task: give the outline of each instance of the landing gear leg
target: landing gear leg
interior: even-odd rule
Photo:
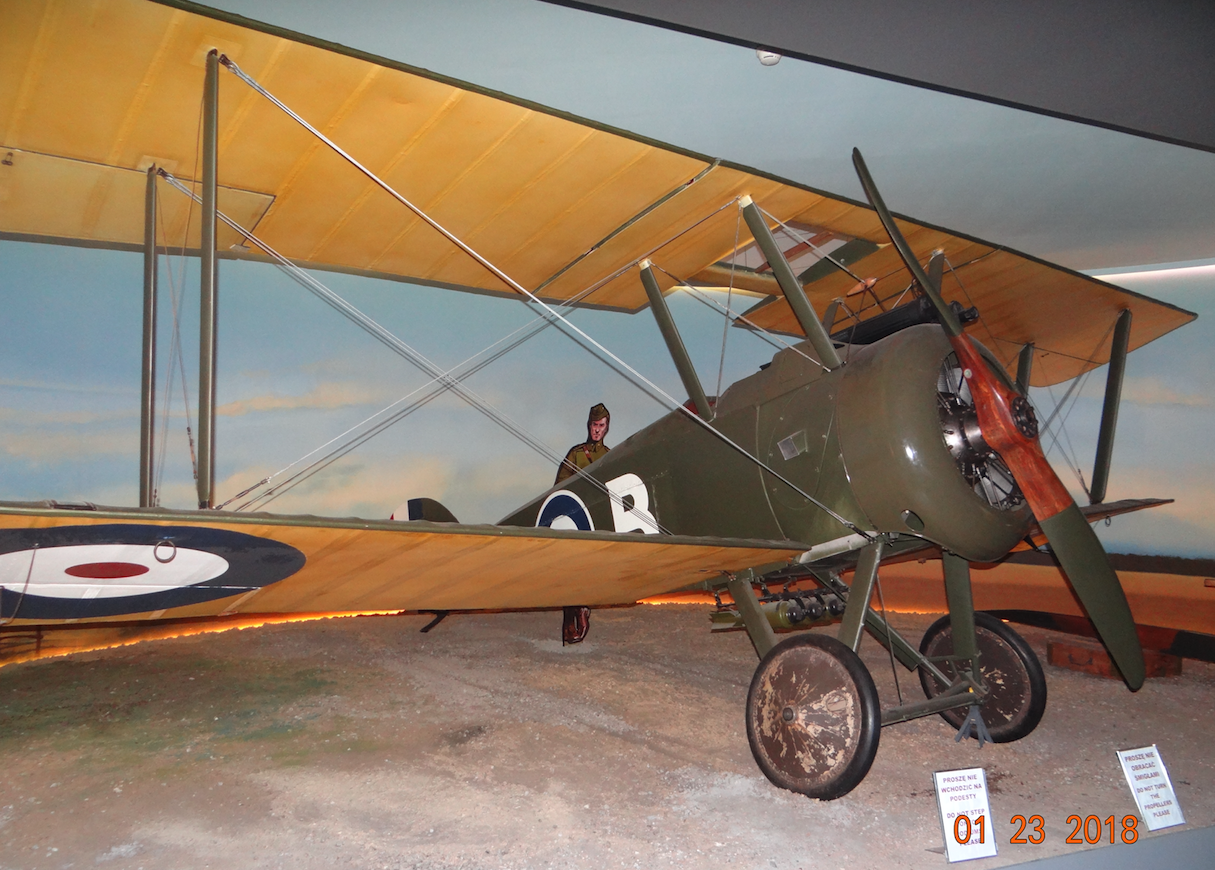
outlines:
[[[990,614],[978,612],[973,615],[981,680],[989,689],[981,709],[992,742],[1003,743],[1021,739],[1033,731],[1042,719],[1047,700],[1047,687],[1042,667],[1032,649],[1012,628]],[[927,630],[920,645],[921,653],[932,660],[957,655],[949,617],[942,617]],[[922,669],[919,676],[926,695],[931,699],[948,688]],[[965,709],[957,708],[940,713],[946,722],[958,729],[962,726],[966,717]]]

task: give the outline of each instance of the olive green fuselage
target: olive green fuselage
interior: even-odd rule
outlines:
[[[976,562],[1001,558],[1026,533],[1032,519],[1025,506],[1001,510],[990,505],[964,478],[944,441],[936,384],[950,345],[937,325],[911,327],[871,345],[842,348],[845,364],[830,372],[818,364],[808,342],[777,353],[769,367],[732,385],[717,401],[711,427],[821,503],[863,530],[918,536]],[[586,527],[608,530],[791,540],[813,545],[850,535],[852,530],[683,413],[674,411],[626,440],[585,471],[616,497],[586,479],[570,478],[501,521],[503,525]]]

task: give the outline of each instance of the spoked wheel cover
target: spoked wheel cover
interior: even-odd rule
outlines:
[[[977,645],[980,655],[980,671],[990,692],[979,709],[994,743],[1011,742],[1025,737],[1037,727],[1044,713],[1047,697],[1045,677],[1037,656],[1020,635],[996,617],[978,611],[975,615]],[[946,615],[929,627],[920,645],[921,653],[930,658],[950,655],[954,651],[950,619]],[[932,699],[946,687],[921,669],[920,677],[926,696]],[[966,708],[955,708],[941,713],[942,717],[955,728],[960,727],[966,716]],[[948,674],[952,672],[947,668],[942,668]]]
[[[752,752],[761,770],[777,786],[820,799],[832,799],[850,792],[866,775],[876,754],[880,732],[880,711],[877,693],[869,673],[854,652],[832,637],[801,633],[778,644],[762,660],[753,677],[747,699],[747,733]]]

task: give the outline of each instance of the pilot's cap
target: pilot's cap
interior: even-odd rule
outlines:
[[[604,404],[598,403],[590,409],[588,417],[588,424],[601,420],[606,419],[610,420],[610,413]]]

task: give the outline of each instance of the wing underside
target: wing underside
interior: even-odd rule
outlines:
[[[777,234],[819,311],[838,298],[837,330],[897,303],[911,282],[868,206],[443,77],[194,4],[124,0],[95,4],[17,0],[7,3],[0,38],[0,179],[0,238],[141,250],[146,167],[155,164],[188,181],[194,174],[204,55],[215,47],[522,285],[550,299],[636,311],[647,303],[634,263],[649,256],[663,271],[664,290],[678,281],[736,287],[774,301],[753,313],[752,321],[777,331],[800,332],[765,263],[754,260],[749,238],[735,251],[739,195],[748,194],[774,219],[790,227]],[[219,208],[285,255],[306,266],[482,292],[511,292],[233,75],[221,73],[219,119]],[[1191,313],[977,239],[904,219],[902,228],[921,260],[940,247],[949,259],[943,295],[980,308],[982,319],[970,329],[1010,366],[1027,341],[1037,347],[1036,386],[1067,379],[1108,360],[1108,329],[1123,308],[1133,310],[1132,350],[1189,321]],[[161,184],[161,245],[168,250],[198,247],[198,222],[184,196]],[[217,243],[224,257],[258,258],[230,229],[220,226]],[[822,260],[828,251],[873,285],[857,294],[855,280]]]

